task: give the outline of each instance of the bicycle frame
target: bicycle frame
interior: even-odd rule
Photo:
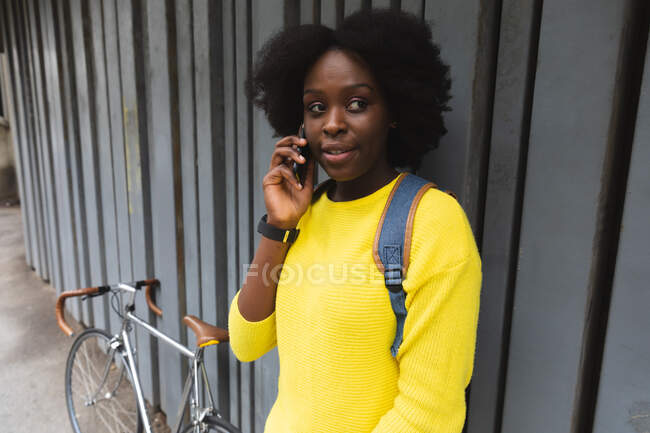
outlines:
[[[126,284],[118,284],[117,288],[130,294],[130,299],[125,305],[124,310],[125,314],[119,334],[113,337],[110,344],[109,365],[115,350],[119,350],[121,354],[125,355],[132,374],[140,415],[146,433],[152,433],[150,421],[146,409],[145,401],[139,378],[132,344],[129,335],[130,324],[133,323],[139,326],[155,337],[171,346],[191,361],[191,367],[186,378],[182,397],[174,427],[171,432],[179,433],[182,426],[183,415],[189,399],[190,405],[190,419],[195,428],[195,432],[199,432],[200,424],[207,415],[215,415],[221,417],[214,405],[214,400],[203,361],[203,354],[204,348],[198,348],[194,351],[181,344],[133,314],[136,289]],[[201,377],[209,403],[208,407],[200,406],[199,377],[199,368],[201,372]],[[105,374],[99,389],[103,387],[106,378],[107,368]]]

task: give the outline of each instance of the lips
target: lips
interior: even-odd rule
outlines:
[[[323,158],[330,164],[341,164],[347,162],[356,154],[357,148],[338,148],[332,147],[327,149],[323,148]]]
[[[335,144],[328,144],[322,145],[321,149],[323,153],[332,154],[339,154],[351,151],[356,149],[357,148],[347,146],[337,143]]]

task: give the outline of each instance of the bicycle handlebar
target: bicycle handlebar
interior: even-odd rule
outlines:
[[[73,297],[80,296],[97,294],[101,291],[108,291],[108,286],[99,286],[97,287],[92,287],[71,291],[64,292],[58,297],[55,308],[57,323],[61,330],[68,336],[72,336],[74,333],[73,329],[65,322],[64,311],[65,300],[69,297]]]
[[[112,286],[99,286],[95,287],[92,287],[64,292],[59,296],[56,303],[55,311],[58,327],[68,336],[74,336],[74,330],[65,322],[64,307],[66,299],[70,297],[85,296],[99,296],[109,291]],[[150,279],[148,280],[137,281],[134,285],[136,290],[138,290],[145,286],[145,295],[148,307],[158,316],[162,316],[162,310],[158,307],[156,305],[151,298],[151,287],[159,284],[158,279]]]
[[[145,296],[148,307],[153,311],[153,313],[162,318],[162,311],[155,303],[151,297],[151,290],[152,286],[156,285],[160,282],[154,279],[155,280],[146,280],[145,283],[147,283],[145,289]]]

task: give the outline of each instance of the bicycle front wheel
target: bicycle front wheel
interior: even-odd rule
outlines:
[[[86,330],[79,335],[73,344],[67,360],[65,378],[65,388],[68,411],[74,433],[104,432],[141,433],[143,428],[138,409],[136,393],[132,383],[132,375],[126,359],[119,351],[111,350],[109,343],[112,337],[103,330],[91,328]]]

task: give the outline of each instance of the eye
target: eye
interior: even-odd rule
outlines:
[[[313,113],[321,113],[325,111],[324,106],[325,105],[319,102],[316,102],[311,104],[307,107],[307,110]]]
[[[361,100],[352,100],[348,106],[348,110],[352,112],[360,112],[364,110],[367,106],[368,105],[365,101]]]

